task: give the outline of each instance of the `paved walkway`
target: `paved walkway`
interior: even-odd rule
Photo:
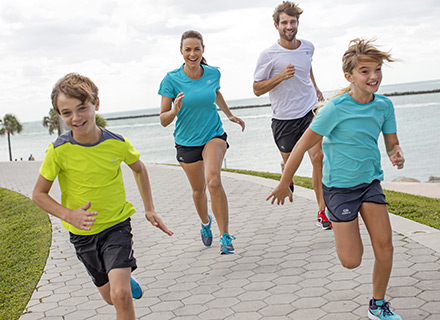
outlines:
[[[223,173],[223,180],[230,204],[231,233],[237,237],[234,243],[236,255],[219,256],[218,230],[214,224],[215,240],[212,248],[204,248],[199,239],[199,222],[192,204],[189,185],[181,168],[169,166],[148,165],[156,209],[175,235],[171,238],[152,227],[139,212],[133,216],[134,246],[139,268],[133,273],[146,289],[144,297],[135,303],[137,318],[142,320],[157,319],[252,319],[278,319],[324,320],[367,319],[367,304],[371,295],[371,279],[373,256],[368,236],[362,225],[362,233],[365,249],[363,264],[354,270],[347,270],[341,267],[335,253],[332,231],[322,231],[314,225],[316,208],[312,191],[296,187],[294,204],[272,206],[264,200],[277,182],[264,179],[235,174]],[[405,320],[440,319],[440,231],[392,215],[393,235],[395,250],[394,266],[387,295],[393,307]],[[52,245],[45,270],[20,320],[53,319],[114,319],[114,309],[105,304],[80,263],[76,259],[66,231],[54,217]],[[29,197],[38,173],[39,162],[0,163],[0,187],[6,187]],[[138,209],[143,207],[130,171],[124,166],[127,196]],[[55,185],[52,195],[59,199],[59,191]]]

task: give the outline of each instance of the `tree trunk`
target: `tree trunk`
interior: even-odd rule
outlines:
[[[10,161],[12,161],[12,154],[11,147],[10,134],[11,133],[7,132],[8,141],[9,155]]]

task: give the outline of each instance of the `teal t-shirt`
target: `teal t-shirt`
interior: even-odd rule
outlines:
[[[167,73],[160,85],[158,94],[164,96],[174,99],[180,92],[184,93],[183,103],[176,120],[174,135],[176,144],[187,146],[200,146],[204,145],[213,138],[224,134],[220,117],[215,103],[217,92],[220,88],[220,71],[215,67],[202,65],[204,72],[201,78],[195,80],[188,77],[185,73],[182,67]]]
[[[328,187],[336,187],[343,188],[352,187],[364,183],[369,183],[376,179],[383,180],[383,171],[381,167],[381,160],[380,153],[377,142],[380,132],[387,134],[396,133],[396,123],[393,104],[389,98],[375,94],[372,102],[365,104],[360,104],[353,100],[349,94],[346,93],[329,101],[319,112],[317,116],[310,126],[311,130],[323,136],[322,148],[324,153],[323,168],[323,184]]]

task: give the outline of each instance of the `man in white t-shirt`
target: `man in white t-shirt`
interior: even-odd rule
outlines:
[[[312,69],[312,59],[314,51],[314,47],[312,43],[306,40],[296,38],[300,16],[303,11],[292,2],[285,1],[275,9],[273,16],[275,28],[278,30],[280,37],[279,41],[262,52],[258,60],[254,75],[253,91],[258,97],[268,92],[272,108],[272,130],[275,142],[282,156],[282,170],[293,148],[313,119],[312,109],[319,101],[323,100],[323,96],[316,84]],[[312,181],[319,208],[317,220],[317,224],[324,229],[331,229],[332,225],[325,215],[325,205],[322,193],[322,163],[323,153],[319,143],[308,151],[313,167]],[[293,182],[290,188],[293,192]]]

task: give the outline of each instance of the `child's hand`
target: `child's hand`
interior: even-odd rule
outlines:
[[[77,209],[72,211],[71,213],[65,221],[70,224],[79,229],[84,230],[90,231],[93,224],[96,219],[95,216],[99,213],[95,211],[86,211],[91,207],[91,203],[90,200],[87,204]]]
[[[281,202],[282,206],[284,203],[284,199],[287,197],[289,197],[289,201],[292,202],[293,202],[293,196],[291,190],[287,187],[282,187],[279,185],[278,185],[267,198],[266,201],[270,200],[272,198],[271,204],[275,204],[274,203],[276,200],[278,206]]]
[[[405,160],[403,154],[402,149],[401,151],[400,147],[396,147],[390,154],[389,152],[389,158],[393,165],[393,166],[397,166],[397,169],[402,169],[404,165]]]
[[[148,221],[154,226],[158,228],[170,236],[172,236],[174,233],[168,229],[159,216],[153,211],[147,211],[145,215]]]

